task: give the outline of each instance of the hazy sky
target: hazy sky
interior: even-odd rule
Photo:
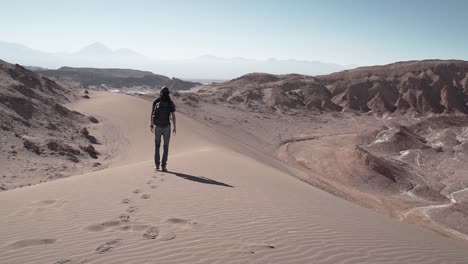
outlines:
[[[72,1],[60,0],[22,1],[0,0],[0,41],[14,42],[45,51],[75,51],[93,42],[100,42],[114,49],[129,48],[154,58],[188,58],[208,54],[224,57],[242,57],[262,59],[268,58],[317,60],[342,64],[357,64],[362,65],[387,63],[402,60],[432,58],[468,60],[468,0],[389,0],[291,1],[240,1],[205,1],[201,0],[183,1],[128,0],[96,1],[79,0]]]

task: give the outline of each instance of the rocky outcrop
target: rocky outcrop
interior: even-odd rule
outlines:
[[[324,76],[317,76],[318,80],[332,92],[334,102],[346,109],[366,112],[370,111],[377,112],[393,112],[398,111],[404,113],[410,111],[418,113],[449,113],[453,112],[468,113],[467,100],[468,87],[466,82],[468,74],[468,62],[462,61],[449,61],[429,60],[427,61],[418,61],[400,62],[382,66],[364,67]]]
[[[20,177],[27,183],[38,183],[47,179],[53,179],[58,174],[65,177],[85,166],[90,166],[88,160],[94,160],[98,153],[89,147],[89,143],[98,143],[97,139],[91,135],[87,130],[80,133],[80,129],[95,122],[99,122],[96,118],[87,117],[80,113],[67,108],[65,104],[79,97],[79,87],[68,84],[61,84],[29,70],[19,65],[14,65],[0,60],[0,136],[1,140],[0,149],[0,160],[7,163],[0,173],[0,185],[7,189],[21,187],[21,181],[12,181],[12,177]],[[80,146],[86,146],[87,151],[80,151]]]
[[[13,65],[0,61],[0,106],[1,120],[3,124],[20,129],[24,126],[29,127],[39,127],[45,122],[55,127],[60,126],[69,126],[73,127],[73,122],[78,122],[83,120],[83,115],[68,109],[61,104],[69,102],[77,96],[71,88],[64,87],[51,80],[31,71],[30,71],[19,65]]]
[[[91,135],[87,128],[83,128],[80,132],[90,143],[94,144],[98,144],[98,141],[95,136]]]

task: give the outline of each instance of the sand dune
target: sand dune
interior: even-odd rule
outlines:
[[[150,102],[120,94],[100,93],[91,100],[83,100],[69,107],[97,117],[103,124],[101,134],[103,143],[111,148],[117,156],[108,169],[0,193],[0,263],[258,263],[466,263],[468,252],[466,242],[445,238],[436,233],[397,221],[337,198],[296,179],[285,172],[252,158],[252,151],[183,115],[178,116],[178,135],[173,137],[169,164],[170,173],[154,172],[152,158],[153,144],[148,125]]]

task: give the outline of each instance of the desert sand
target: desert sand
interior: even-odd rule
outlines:
[[[169,163],[169,173],[155,172],[153,162],[153,138],[148,126],[150,102],[135,97],[105,92],[96,93],[91,100],[81,100],[68,107],[74,110],[97,117],[100,121],[97,134],[105,146],[112,150],[115,157],[108,168],[67,178],[11,190],[0,193],[0,263],[61,263],[307,263],[467,263],[468,257],[466,241],[447,238],[421,227],[400,222],[331,195],[293,177],[287,170],[294,170],[261,154],[253,155],[256,151],[182,114],[178,114],[178,135],[172,136]]]

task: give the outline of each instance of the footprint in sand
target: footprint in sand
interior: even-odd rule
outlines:
[[[131,199],[126,198],[122,200],[121,203],[127,204],[131,202]]]
[[[150,185],[154,182],[151,180],[150,180],[145,183],[149,185]]]
[[[121,244],[122,242],[122,240],[120,239],[116,239],[107,242],[101,245],[96,248],[96,253],[102,254],[110,251]]]
[[[8,248],[13,249],[18,249],[33,246],[39,246],[52,244],[56,242],[57,240],[58,239],[45,238],[43,239],[30,239],[20,240],[8,245]]]
[[[159,240],[164,241],[168,241],[176,238],[176,234],[175,234],[171,232],[167,232],[169,233],[162,234],[159,238]]]
[[[155,189],[159,186],[154,185],[151,185],[150,187],[151,189]]]
[[[156,239],[159,234],[159,230],[158,228],[153,226],[154,227],[149,227],[143,235],[144,238],[149,239]]]
[[[109,221],[105,221],[101,223],[93,224],[86,227],[85,226],[85,230],[95,232],[103,231],[110,228],[118,226],[121,224],[121,221],[117,220],[113,220]]]
[[[149,199],[150,197],[150,195],[148,194],[144,194],[139,198],[144,199]]]
[[[177,227],[183,230],[186,230],[191,229],[196,225],[199,223],[190,220],[179,218],[171,218],[167,220],[167,222],[172,224]]]
[[[135,194],[137,194],[141,192],[141,190],[137,189],[136,189],[132,192]]]
[[[125,214],[123,214],[119,216],[119,218],[122,223],[126,223],[130,222],[130,216]]]
[[[134,206],[130,206],[132,207],[129,207],[126,211],[130,213],[134,213],[138,211],[140,209]]]

